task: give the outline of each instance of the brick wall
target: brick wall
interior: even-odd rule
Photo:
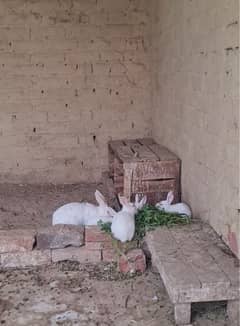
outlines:
[[[99,180],[101,171],[107,166],[107,141],[113,138],[144,136],[150,134],[151,105],[149,55],[149,33],[150,29],[149,1],[129,0],[114,1],[110,0],[16,0],[10,1],[0,0],[0,149],[1,153],[0,164],[0,182],[39,182],[70,183],[82,180]]]
[[[0,0],[0,182],[43,182],[70,183],[82,180],[99,180],[101,171],[107,166],[107,141],[112,138],[147,136],[153,132],[155,138],[179,155],[183,163],[182,175],[183,199],[192,204],[195,215],[210,221],[234,251],[237,252],[238,202],[238,158],[239,134],[238,105],[239,79],[238,75],[239,43],[238,0],[156,0],[151,8],[152,1],[142,0],[14,0],[8,1]]]
[[[237,236],[240,244],[239,217],[237,211],[239,204],[238,192],[239,186],[239,158],[238,154],[239,146],[239,42],[238,0],[191,0],[180,1],[176,0],[155,1],[153,25],[153,78],[155,86],[153,96],[153,107],[154,137],[179,155],[182,160],[182,191],[183,199],[191,204],[195,215],[209,221],[229,245],[233,251],[237,254]]]

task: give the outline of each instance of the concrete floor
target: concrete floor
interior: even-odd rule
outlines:
[[[24,270],[0,271],[0,325],[29,326],[64,325],[99,326],[174,326],[173,309],[159,276],[151,267],[145,274],[133,277],[122,276],[117,271],[114,264],[86,265],[80,265],[75,262],[63,262],[51,266]],[[225,316],[225,304],[216,304],[198,305],[193,307],[194,326],[228,326]]]

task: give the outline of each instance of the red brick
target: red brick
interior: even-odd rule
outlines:
[[[1,230],[0,233],[0,253],[4,253],[19,252],[31,251],[33,248],[35,241],[35,231],[33,230],[27,230],[24,229],[20,230]]]
[[[62,249],[58,249],[52,250],[52,261],[55,262],[66,260],[77,261],[82,263],[91,262],[95,263],[100,262],[101,258],[101,251],[99,250],[91,250],[87,249],[84,247],[77,248],[71,247],[67,247],[69,248]]]
[[[115,250],[111,249],[105,249],[107,250],[102,250],[102,259],[104,262],[108,262],[117,261],[118,257],[118,256]]]
[[[101,250],[102,248],[102,246],[103,242],[86,242],[84,248],[88,250]]]
[[[126,257],[122,256],[120,257],[119,262],[119,270],[123,273],[129,273],[141,272],[143,273],[146,269],[146,260],[144,252],[140,249],[133,249],[126,254]],[[127,260],[126,258],[127,256]]]
[[[72,225],[64,225],[59,224],[59,225],[50,226],[50,227],[42,229],[37,232],[36,240],[37,242],[37,249],[55,249],[64,248],[70,246],[79,247],[84,244],[84,227]]]
[[[87,249],[92,250],[110,249],[113,249],[112,240],[111,242],[109,241],[106,241],[102,242],[86,242],[84,247]]]
[[[100,229],[98,226],[86,226],[85,229],[85,242],[108,242],[112,239],[110,234],[108,234]]]
[[[47,264],[51,263],[51,254],[50,250],[40,251],[35,251],[11,253],[9,253],[1,254],[1,260],[0,258],[1,263],[1,267],[6,268],[11,268],[16,267],[21,268],[30,266],[34,266]]]

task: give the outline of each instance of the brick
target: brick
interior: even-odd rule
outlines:
[[[37,233],[33,230],[0,230],[0,253],[22,252],[27,251],[31,251],[35,242],[35,233]]]
[[[130,273],[141,272],[143,273],[146,269],[146,260],[144,252],[140,249],[133,249],[126,254],[126,257],[125,256],[121,256],[119,260],[119,270],[123,273]]]
[[[72,6],[67,2],[60,5],[55,2],[26,2],[19,0],[14,12],[0,0],[0,29],[2,37],[0,44],[0,75],[4,77],[5,82],[0,80],[0,108],[2,121],[0,147],[3,159],[0,164],[1,170],[0,182],[61,183],[75,183],[79,181],[99,181],[102,169],[107,168],[107,152],[103,150],[110,135],[114,138],[144,135],[150,132],[151,110],[145,110],[151,101],[149,84],[150,70],[149,31],[151,24],[147,0],[138,5],[138,11],[134,10],[134,6],[130,6],[127,16],[123,16],[124,8],[128,8],[127,0],[122,4],[113,4],[109,1],[98,3],[94,0],[84,1],[74,1]],[[2,117],[2,113],[9,112],[9,106],[13,107],[14,112],[26,112],[26,115],[21,115],[17,121]],[[97,146],[93,141],[92,134],[97,135]],[[56,138],[48,140],[52,134]],[[71,156],[71,164],[66,164]],[[20,168],[15,169],[17,162]],[[32,134],[35,126],[36,134]],[[97,157],[99,164],[95,166]],[[43,158],[38,158],[40,152]],[[15,160],[20,157],[20,163]],[[19,147],[24,148],[20,153]],[[34,136],[43,136],[41,139]]]
[[[86,242],[85,244],[85,248],[91,250],[112,249],[113,249],[113,246],[112,241],[102,241],[100,242]]]
[[[83,247],[79,248],[67,247],[69,248],[62,249],[58,249],[52,250],[52,261],[55,262],[66,260],[68,260],[77,261],[81,263],[85,263],[89,262],[96,263],[100,261],[101,259],[101,251],[99,250],[90,250]]]
[[[78,247],[82,246],[84,243],[84,227],[72,225],[63,225],[55,225],[38,231],[36,237],[36,243],[37,247],[36,248],[41,250],[48,249],[55,249],[64,248],[69,246]]]
[[[118,256],[115,250],[113,249],[106,249],[102,250],[102,260],[105,262],[111,262],[116,261],[118,260]]]
[[[25,252],[9,253],[1,254],[0,257],[0,262],[1,262],[0,266],[4,268],[22,268],[26,267],[42,265],[51,263],[51,254],[50,250],[46,250],[42,251],[35,251]]]
[[[111,239],[111,235],[107,234],[106,232],[102,231],[101,230],[98,226],[86,226],[85,229],[85,242],[110,242],[112,238]]]

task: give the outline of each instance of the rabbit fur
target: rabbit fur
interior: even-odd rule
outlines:
[[[95,192],[95,198],[99,205],[95,205],[85,202],[79,203],[81,202],[75,202],[66,204],[60,207],[53,213],[52,222],[53,225],[58,224],[87,225],[97,225],[98,221],[102,220],[104,222],[112,222],[113,217],[116,213],[116,211],[107,205],[105,198],[97,189]]]
[[[163,210],[167,212],[173,213],[177,213],[181,215],[185,215],[189,217],[193,216],[192,215],[190,207],[186,204],[181,202],[182,203],[172,204],[174,197],[173,191],[170,191],[167,196],[167,199],[163,201],[161,201],[155,205],[159,210]]]
[[[119,212],[114,215],[113,220],[111,226],[111,231],[114,238],[121,241],[122,242],[130,241],[133,239],[135,231],[135,215],[139,209],[140,209],[145,205],[147,200],[146,196],[144,196],[139,202],[139,197],[137,194],[135,198],[135,203],[131,203],[127,198],[122,196],[118,196],[120,202],[122,206],[122,208]]]

